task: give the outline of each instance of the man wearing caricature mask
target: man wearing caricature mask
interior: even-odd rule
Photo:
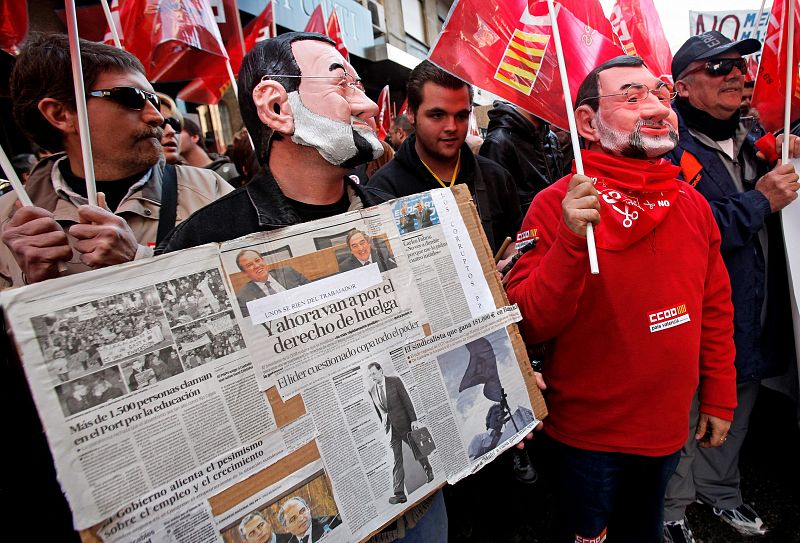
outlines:
[[[376,204],[361,188],[345,177],[354,166],[376,159],[383,151],[373,129],[378,106],[365,95],[355,70],[336,49],[333,41],[323,35],[311,33],[287,33],[260,43],[245,56],[239,76],[239,100],[242,117],[255,145],[256,153],[264,171],[248,184],[196,213],[170,234],[158,250],[168,252],[211,242],[221,242],[259,231],[265,231],[332,216]],[[416,506],[375,537],[381,542],[400,540],[406,542],[447,541],[446,511],[441,491]]]
[[[258,231],[264,231],[335,215],[374,204],[357,185],[345,178],[345,174],[356,165],[370,161],[381,155],[382,148],[372,129],[378,107],[364,93],[355,71],[325,36],[308,33],[288,33],[260,43],[246,57],[239,75],[240,107],[243,119],[253,140],[258,158],[266,170],[251,182],[189,220],[185,227],[175,229],[162,246],[166,252],[207,243],[224,241]]]

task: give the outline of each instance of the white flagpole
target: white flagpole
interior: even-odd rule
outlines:
[[[794,12],[795,0],[787,0],[788,8],[788,18],[785,20],[788,25],[788,38],[786,44],[787,51],[786,70],[785,96],[784,109],[784,141],[782,147],[782,163],[787,163],[789,159],[789,142],[791,115],[791,101],[793,93],[792,83],[797,72],[797,67],[793,59],[794,31]]]
[[[1,145],[0,148],[0,165],[4,171],[5,171],[17,197],[23,206],[33,206],[33,204],[25,189],[23,184],[18,177],[11,163]]]
[[[238,97],[239,97],[237,81],[233,72],[231,64],[229,59],[226,59],[226,66],[228,74],[233,90],[238,102]],[[252,148],[255,152],[255,146],[252,137],[248,130],[248,139]]]
[[[115,46],[119,49],[123,49],[116,26],[113,19],[107,0],[101,0],[101,4],[113,39]]]
[[[97,206],[97,195],[91,148],[91,140],[89,132],[86,96],[83,79],[79,40],[74,0],[66,0],[66,7],[67,25],[72,65],[72,73],[74,81],[75,96],[82,152],[83,166],[89,205]]]
[[[580,145],[574,116],[572,100],[567,75],[561,41],[560,34],[557,23],[553,0],[547,0],[549,13],[558,62],[564,98],[576,168],[576,172],[581,175],[585,175],[580,150]],[[599,274],[599,268],[593,230],[593,226],[590,222],[587,226],[586,235],[590,265],[590,270],[592,274]]]

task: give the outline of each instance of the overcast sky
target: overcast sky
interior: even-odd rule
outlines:
[[[670,44],[673,54],[689,36],[689,11],[719,11],[742,10],[750,9],[756,11],[761,7],[761,0],[653,0],[660,17],[664,31]],[[609,14],[616,0],[600,0],[607,16]],[[765,12],[770,10],[773,0],[766,0]]]

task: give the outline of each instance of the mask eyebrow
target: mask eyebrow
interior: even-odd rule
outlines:
[[[334,71],[338,69],[340,69],[346,72],[345,67],[341,64],[337,62],[335,62],[330,65],[329,70],[330,72]]]

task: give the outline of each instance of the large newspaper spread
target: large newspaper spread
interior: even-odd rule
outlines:
[[[446,482],[473,472],[524,436],[546,413],[513,323],[520,318],[516,308],[506,308],[468,193],[443,189],[310,223],[4,292],[0,297],[55,459],[58,476],[85,541],[245,541],[249,532],[267,529],[281,535],[314,530],[313,541],[358,541],[366,538]],[[408,498],[407,503],[389,503],[399,486]]]

